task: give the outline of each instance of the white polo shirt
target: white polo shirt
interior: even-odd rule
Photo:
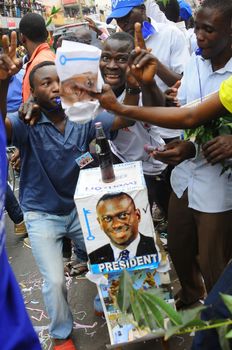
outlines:
[[[136,122],[133,126],[128,127],[118,130],[116,138],[110,142],[111,149],[114,154],[123,162],[138,161],[142,161],[143,170],[144,174],[149,175],[159,175],[165,169],[167,165],[149,156],[147,152],[146,153],[144,149],[144,145],[147,144],[154,146],[155,148],[164,145],[164,142],[159,133],[158,128],[147,123],[140,122]],[[122,103],[124,99],[125,95],[125,91],[118,97],[118,101]],[[140,100],[140,106],[142,103]]]
[[[223,212],[232,209],[232,177],[228,178],[227,172],[221,175],[222,166],[220,163],[213,166],[207,162],[201,152],[196,158],[182,162],[172,171],[171,180],[172,187],[178,198],[182,196],[184,191],[188,188],[188,193],[189,207],[202,212],[209,213],[214,213]],[[205,60],[201,57],[194,54],[185,69],[184,74],[178,96],[182,104],[188,103],[201,97],[200,92],[202,90],[202,97],[219,89],[221,82],[231,76],[232,72],[232,57],[223,68],[213,72],[210,60]]]
[[[187,43],[184,34],[174,25],[166,23],[157,23],[151,17],[151,23],[154,28],[157,31],[146,40],[146,47],[152,49],[152,54],[158,58],[162,64],[166,65],[169,69],[179,74],[183,73],[186,62],[189,60],[190,56]],[[162,138],[171,138],[180,136],[180,131],[163,128],[158,128],[159,131]],[[168,87],[158,76],[154,76],[157,84],[162,91],[165,91]]]

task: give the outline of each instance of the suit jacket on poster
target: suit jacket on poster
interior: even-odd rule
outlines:
[[[106,262],[113,262],[114,260],[114,256],[113,251],[110,244],[107,244],[103,246],[94,251],[89,254],[90,262],[92,264],[98,264]],[[141,234],[140,235],[140,241],[137,248],[136,255],[137,256],[147,255],[152,254],[156,254],[157,252],[155,245],[155,243],[153,237],[148,237]]]

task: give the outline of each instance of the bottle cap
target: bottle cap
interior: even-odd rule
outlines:
[[[96,122],[95,125],[96,128],[98,128],[102,126],[102,122]]]

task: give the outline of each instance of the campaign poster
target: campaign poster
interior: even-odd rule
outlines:
[[[124,269],[131,270],[135,270],[147,268],[157,268],[159,264],[160,258],[159,250],[155,242],[155,233],[148,200],[147,191],[142,170],[141,162],[132,162],[130,163],[118,164],[114,166],[116,178],[114,182],[110,183],[103,183],[101,179],[100,168],[94,168],[81,170],[75,194],[75,200],[90,262],[90,269],[92,273],[102,274],[109,273],[117,273]]]

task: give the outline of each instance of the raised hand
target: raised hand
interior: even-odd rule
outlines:
[[[20,119],[22,119],[25,123],[30,125],[31,126],[35,125],[40,118],[41,114],[41,111],[39,105],[37,104],[31,98],[26,102],[21,104],[20,108],[19,109],[19,113]]]
[[[97,26],[95,22],[90,18],[86,16],[83,18],[88,22],[89,26],[89,28],[96,32],[98,34],[96,35],[101,35],[102,33],[102,32]]]
[[[145,50],[138,47],[136,49],[132,51],[131,55],[130,55],[128,63],[131,71],[131,73],[140,84],[152,84],[154,79],[154,75],[156,74],[158,67],[158,61],[155,56],[154,56],[146,50]]]
[[[180,104],[178,98],[177,99],[178,90],[181,84],[181,82],[179,79],[173,86],[169,88],[164,92],[166,96],[166,106],[171,106],[180,107]]]
[[[134,44],[135,48],[138,47],[141,49],[145,49],[146,51],[146,45],[143,37],[141,28],[141,24],[137,22],[136,24],[135,22],[134,29]]]
[[[12,75],[16,74],[21,68],[22,67],[22,63],[21,59],[18,59],[16,55],[17,41],[17,37],[16,32],[12,32],[11,35],[11,42],[9,42],[9,39],[7,35],[2,35],[2,40],[3,54],[0,55],[0,80],[4,80],[5,79]]]
[[[90,93],[91,96],[99,100],[99,102],[104,109],[112,111],[116,111],[118,106],[119,107],[121,106],[118,102],[116,98],[114,93],[111,88],[110,85],[106,84],[104,85],[101,93]]]
[[[158,62],[157,58],[150,53],[151,50],[146,48],[146,47],[141,30],[141,23],[135,23],[134,39],[135,47],[130,56],[128,62],[131,72],[131,73],[140,84],[152,84],[154,79],[154,75],[156,74],[158,67]]]

